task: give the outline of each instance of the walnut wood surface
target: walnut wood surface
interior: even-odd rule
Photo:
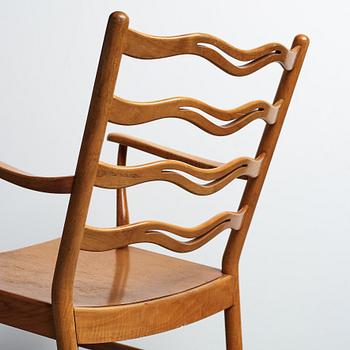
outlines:
[[[5,163],[0,162],[0,178],[11,183],[19,186],[25,188],[37,191],[51,193],[64,193],[62,194],[70,193],[72,186],[74,178],[73,176],[57,177],[47,177],[35,176],[15,168]]]
[[[272,125],[275,122],[279,108],[283,101],[278,101],[274,106],[264,101],[254,101],[234,109],[228,110],[222,110],[208,105],[198,100],[182,97],[177,97],[158,101],[148,102],[134,102],[123,99],[119,97],[114,97],[109,113],[109,121],[115,123],[123,125],[132,125],[141,124],[164,118],[174,117],[182,119],[189,122],[210,134],[221,136],[229,135],[236,132],[251,122],[257,119],[261,119]],[[219,125],[212,122],[199,112],[204,112],[222,121],[226,121],[228,123]]]
[[[78,350],[78,344],[108,343],[92,347],[98,349],[128,349],[124,346],[107,344],[114,341],[149,335],[169,330],[201,319],[225,309],[226,346],[228,350],[242,350],[238,266],[241,252],[309,43],[308,37],[301,35],[296,36],[290,50],[279,44],[274,43],[250,50],[240,50],[222,40],[206,34],[192,34],[174,37],[156,37],[136,32],[128,28],[130,19],[123,12],[114,12],[109,18],[77,165],[74,177],[36,177],[0,163],[0,178],[26,188],[53,193],[71,193],[61,241],[57,240],[38,245],[0,254],[0,322],[35,333],[55,338],[58,350]],[[115,96],[116,81],[122,54],[143,59],[161,58],[182,54],[200,55],[229,74],[240,76],[250,74],[272,62],[280,63],[284,71],[273,103],[258,100],[230,110],[222,110],[191,98],[182,97],[150,102],[131,102]],[[255,158],[240,158],[224,164],[207,160],[124,136],[110,136],[110,139],[120,143],[116,165],[100,163],[100,155],[108,122],[127,125],[139,124],[167,117],[181,118],[214,135],[230,135],[256,119],[265,120],[266,126]],[[217,192],[236,177],[247,181],[238,212],[220,214],[201,225],[188,229],[156,221],[130,223],[126,191],[126,187],[152,180],[170,181],[191,192],[202,195]],[[82,249],[103,250],[139,242],[152,242],[182,253],[197,248],[226,228],[232,229],[222,260],[222,271],[201,265],[130,247],[100,252],[87,252]],[[94,185],[116,189],[117,209],[116,229],[101,229],[86,227],[86,221]],[[126,164],[128,146],[163,157],[168,160],[131,167]],[[189,240],[187,241],[169,240],[167,232]],[[233,63],[224,57],[223,53],[244,63]],[[188,175],[208,182],[204,184],[191,181]],[[206,118],[205,113],[215,117],[219,123],[214,123]]]

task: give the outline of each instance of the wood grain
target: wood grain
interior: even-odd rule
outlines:
[[[287,70],[293,69],[295,58],[295,52],[289,50],[282,45],[273,42],[251,50],[241,50],[216,37],[206,34],[197,33],[170,37],[164,37],[148,35],[133,30],[129,30],[124,51],[124,54],[135,58],[146,59],[150,59],[161,58],[184,54],[191,54],[201,56],[215,65],[227,73],[236,76],[242,76],[250,74],[273,62],[278,62]],[[221,52],[236,59],[247,63],[240,65],[236,65],[224,57]]]
[[[0,162],[0,178],[11,183],[19,186],[25,188],[37,191],[51,193],[59,193],[64,194],[71,193],[74,178],[73,176],[55,177],[49,177],[35,176],[13,167],[3,162]]]
[[[299,35],[295,37],[292,45],[292,49],[296,54],[295,64],[293,70],[283,73],[274,101],[278,101],[283,98],[283,104],[280,109],[278,119],[274,125],[266,125],[257,153],[265,152],[267,158],[262,165],[260,175],[255,179],[248,179],[240,204],[241,208],[248,205],[247,215],[246,215],[241,228],[237,231],[233,230],[230,236],[224,252],[222,263],[222,270],[234,277],[235,281],[238,281],[238,269],[241,252],[252,220],[253,216],[264,182],[282,127],[293,93],[307,50],[309,43],[309,39],[303,35]],[[242,350],[242,333],[240,323],[240,309],[239,304],[226,310],[225,311],[226,333],[226,342],[228,350]],[[236,300],[239,300],[239,288],[237,283],[236,296]]]
[[[109,121],[117,124],[126,125],[134,125],[141,124],[160,119],[173,117],[181,119],[191,123],[204,131],[213,135],[220,136],[229,135],[236,132],[251,122],[257,119],[261,119],[272,125],[276,120],[280,106],[284,101],[278,101],[274,106],[264,101],[254,101],[230,110],[223,110],[213,107],[195,99],[184,97],[177,97],[158,101],[148,102],[134,102],[123,99],[119,97],[114,97],[108,117]],[[212,122],[199,112],[204,112],[220,120],[228,122],[228,123],[219,125]]]
[[[98,340],[103,342],[125,340],[154,334],[166,331],[186,325],[207,317],[231,306],[233,303],[232,293],[233,285],[231,276],[224,276],[211,282],[190,290],[185,293],[181,293],[158,299],[152,300],[147,302],[121,306],[100,308],[75,308],[75,315],[77,322],[77,335],[79,343],[92,343]]]
[[[158,156],[166,159],[177,160],[201,168],[206,168],[208,169],[217,167],[223,165],[223,163],[216,161],[207,159],[176,150],[145,140],[130,135],[119,133],[109,133],[107,140],[118,143],[125,146],[134,148],[144,152]],[[119,165],[125,165],[124,163]]]
[[[80,248],[89,207],[100,154],[107,125],[106,115],[113,97],[122,53],[123,44],[129,23],[128,17],[123,12],[115,12],[110,15],[107,26],[94,86],[84,133],[78,159],[75,175],[75,179],[69,203],[56,265],[52,288],[52,299],[56,332],[57,345],[59,350],[77,350],[75,323],[73,308],[73,291],[74,279]]]
[[[211,267],[133,247],[120,249],[97,253],[81,251],[78,260],[73,292],[73,303],[75,307],[89,307],[94,308],[138,303],[155,299],[186,291],[212,281],[223,276],[220,270]],[[0,253],[0,300],[4,300],[8,294],[15,300],[19,298],[23,299],[23,303],[33,310],[37,307],[39,311],[51,307],[51,287],[56,260],[61,240],[57,239],[32,246],[8,252]],[[30,314],[28,312],[27,323],[29,324]],[[35,314],[31,317],[34,322]],[[19,318],[18,322],[25,322]],[[8,313],[8,309],[2,313]],[[12,318],[16,318],[15,313]]]
[[[124,188],[119,188],[116,192],[116,203],[117,209],[116,213],[117,221],[117,226],[124,225],[129,223],[129,213],[128,206],[126,189]],[[121,166],[125,166],[126,164],[127,152],[127,146],[123,145],[120,145],[118,151],[117,161],[117,165]]]
[[[123,12],[114,12],[109,18],[77,165],[74,177],[37,177],[0,163],[0,178],[33,190],[56,193],[71,193],[62,239],[0,254],[0,322],[56,339],[58,350],[78,350],[78,344],[87,344],[87,348],[104,350],[129,348],[111,342],[159,333],[191,323],[220,311],[225,310],[226,350],[242,350],[238,266],[242,249],[254,212],[309,44],[308,37],[297,35],[290,50],[279,44],[271,43],[252,50],[242,50],[208,34],[191,34],[174,37],[157,37],[139,33],[129,29],[129,19]],[[143,59],[152,59],[184,54],[193,54],[203,57],[229,74],[240,76],[249,74],[273,62],[279,62],[284,69],[273,104],[258,100],[230,110],[222,110],[197,100],[183,97],[143,103],[127,101],[115,96],[116,80],[123,54]],[[220,136],[232,134],[256,119],[265,120],[266,126],[255,158],[240,158],[224,164],[197,157],[125,136],[109,136],[120,144],[116,166],[100,162],[100,155],[108,121],[129,126],[169,117],[176,117],[189,122],[211,134]],[[126,187],[153,180],[170,181],[195,194],[204,195],[218,191],[235,178],[243,178],[248,181],[237,213],[225,212],[196,227],[186,228],[157,221],[130,223],[126,191]],[[222,271],[213,268],[127,246],[140,241],[155,243],[176,251],[183,252],[198,248],[226,228],[231,228],[231,233],[222,259]],[[85,228],[92,191],[94,186],[117,189],[116,228],[105,229]],[[127,150],[129,146],[164,157],[163,161],[135,166],[126,166]],[[82,249],[103,250],[103,252],[87,252]],[[217,119],[218,123],[209,120],[205,114]],[[207,183],[192,181],[189,177],[194,177]],[[180,237],[170,240],[168,234]],[[104,251],[116,247],[122,248]]]
[[[224,212],[197,226],[191,228],[187,228],[159,221],[147,221],[131,224],[109,229],[101,229],[89,226],[86,227],[84,238],[82,242],[81,249],[89,251],[104,251],[123,247],[131,244],[140,243],[151,243],[159,245],[170,250],[182,253],[192,251],[199,248],[223,231],[229,228],[238,230],[241,226],[246,208],[242,208],[239,213],[229,212]],[[162,232],[170,233],[188,239],[187,241],[179,241]]]
[[[96,177],[95,186],[105,188],[124,188],[151,181],[165,181],[170,182],[194,194],[201,195],[207,195],[212,194],[218,191],[235,179],[242,176],[253,177],[258,177],[259,170],[264,158],[264,154],[260,154],[256,159],[245,157],[235,159],[216,168],[208,169],[199,168],[176,160],[166,160],[135,166],[114,166],[100,161]],[[207,182],[203,184],[197,183],[185,176],[190,175]]]

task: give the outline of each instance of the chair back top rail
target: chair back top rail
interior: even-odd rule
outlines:
[[[156,59],[185,54],[191,54],[201,56],[215,65],[227,73],[236,76],[245,76],[254,72],[273,62],[277,62],[281,64],[285,70],[291,70],[294,65],[296,54],[295,50],[289,50],[281,44],[275,43],[267,44],[251,50],[245,50],[239,49],[220,39],[208,34],[196,33],[177,36],[156,36],[148,35],[129,29],[127,33],[127,37],[123,53],[134,58],[145,59]],[[235,65],[223,56],[221,52],[239,61],[248,62],[241,65]]]

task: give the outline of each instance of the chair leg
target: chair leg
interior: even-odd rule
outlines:
[[[241,316],[240,313],[240,302],[238,280],[236,284],[234,299],[234,305],[229,308],[225,310],[225,321],[226,343],[226,350],[243,350],[242,341]]]
[[[56,322],[55,332],[56,338],[57,350],[78,350],[77,338],[76,337],[75,327],[73,322],[68,322],[70,321],[70,317],[66,317],[65,319],[57,319]]]
[[[77,338],[62,337],[58,337],[56,338],[57,350],[78,350],[78,345],[76,339]]]

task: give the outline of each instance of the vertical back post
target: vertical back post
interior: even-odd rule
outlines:
[[[239,350],[242,349],[242,338],[240,308],[239,281],[239,261],[241,253],[246,237],[261,191],[273,154],[294,90],[305,56],[309,43],[309,39],[303,35],[297,35],[294,40],[290,50],[297,50],[297,54],[293,69],[290,71],[284,71],[275,96],[274,103],[282,99],[283,103],[280,109],[276,123],[272,125],[266,125],[257,153],[257,156],[264,153],[265,157],[258,177],[248,179],[239,208],[248,206],[241,229],[236,231],[232,230],[223,256],[222,265],[222,269],[223,273],[232,275],[234,283],[234,305],[225,311],[226,337],[227,349],[231,350],[235,349]]]
[[[61,242],[57,259],[52,288],[52,301],[57,343],[58,349],[67,350],[77,350],[77,344],[75,330],[73,304],[73,288],[75,272],[89,206],[97,170],[98,163],[107,124],[107,113],[114,94],[115,84],[121,59],[124,41],[128,27],[128,18],[124,13],[115,12],[109,18],[99,63],[86,124],[78,160],[72,192],[69,203]]]

